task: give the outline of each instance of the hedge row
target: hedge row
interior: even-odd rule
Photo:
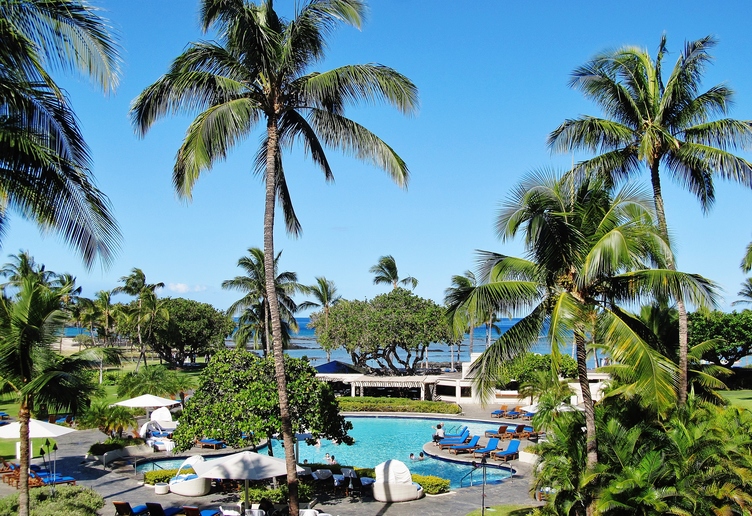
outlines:
[[[413,474],[412,477],[413,481],[420,484],[426,494],[434,495],[448,492],[450,487],[450,480],[449,480],[434,476]]]
[[[32,489],[29,493],[31,513],[35,516],[96,516],[105,505],[103,497],[90,488],[79,486],[58,486],[54,497],[52,497],[49,489]],[[0,516],[16,516],[19,510],[18,493],[0,499]]]
[[[161,482],[168,483],[170,479],[176,475],[179,469],[158,469],[152,471],[144,472],[144,483],[152,485]],[[185,468],[182,473],[189,474],[196,472],[191,468]]]
[[[429,401],[423,401],[398,398],[358,397],[340,397],[338,399],[340,410],[344,412],[388,412],[458,414],[461,413],[461,407],[453,403]]]

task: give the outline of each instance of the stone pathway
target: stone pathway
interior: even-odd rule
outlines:
[[[116,514],[111,501],[122,500],[135,505],[147,502],[157,502],[165,506],[197,505],[202,508],[217,507],[222,504],[237,502],[239,495],[212,494],[197,498],[188,498],[172,494],[156,495],[152,486],[144,485],[136,474],[132,463],[117,462],[104,469],[100,463],[85,462],[84,457],[91,444],[102,440],[106,437],[97,430],[85,430],[68,434],[58,439],[57,471],[77,478],[79,484],[93,488],[106,499],[107,504],[100,514],[110,516]],[[389,504],[378,502],[366,495],[361,498],[334,498],[330,500],[320,500],[316,506],[318,510],[337,516],[411,516],[421,512],[437,516],[461,516],[481,507],[484,491],[481,486],[456,490],[444,495],[429,496],[417,501]],[[485,487],[485,498],[486,506],[502,504],[536,504],[529,491],[531,483],[531,465],[513,461],[515,475],[502,483]],[[477,406],[463,406],[464,412],[456,418],[487,421],[490,429],[506,421],[490,418],[491,409]],[[3,482],[0,486],[0,497],[17,491]],[[150,454],[149,460],[168,458],[165,452]],[[466,455],[451,458],[470,462],[474,459]],[[432,453],[438,453],[438,449],[429,444]],[[210,455],[209,450],[202,449],[201,454]],[[488,439],[482,438],[480,442],[485,443]],[[227,453],[226,449],[218,453]]]

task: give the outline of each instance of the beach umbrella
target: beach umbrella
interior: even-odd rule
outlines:
[[[194,464],[193,467],[199,477],[206,478],[240,480],[245,480],[245,498],[247,503],[249,484],[249,480],[261,480],[286,475],[287,471],[285,460],[263,454],[248,451],[244,451],[227,456]],[[304,472],[303,468],[297,467],[298,474]]]
[[[162,407],[175,405],[181,402],[178,400],[174,400],[148,394],[118,402],[114,404],[116,405],[134,408],[141,408]]]
[[[76,431],[69,427],[49,423],[33,419],[29,420],[29,438],[54,438]],[[20,439],[20,422],[14,422],[0,427],[0,438],[11,439]]]
[[[584,409],[580,407],[565,403],[562,403],[554,408],[554,412],[563,412],[584,411]],[[520,408],[521,411],[526,412],[532,413],[536,413],[540,410],[538,404],[538,403],[526,406]]]

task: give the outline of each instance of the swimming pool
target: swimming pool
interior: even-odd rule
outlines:
[[[424,475],[433,475],[449,479],[453,489],[470,486],[470,479],[468,475],[473,469],[472,465],[460,464],[426,457],[423,461],[410,461],[409,456],[412,452],[417,457],[422,450],[424,444],[430,441],[437,423],[442,419],[399,417],[347,417],[354,427],[349,433],[355,440],[355,444],[351,446],[335,444],[329,441],[323,440],[317,445],[309,445],[301,441],[299,462],[324,463],[326,454],[333,455],[339,464],[370,468],[390,459],[397,459],[406,463],[412,473]],[[489,423],[466,421],[446,421],[447,434],[462,425],[467,425],[472,435],[482,435],[485,430],[495,426]],[[509,471],[490,463],[487,469],[487,483],[498,483],[510,476]],[[278,457],[284,456],[284,449],[279,440],[273,442],[273,454]],[[183,460],[175,460],[173,465],[160,461],[158,466],[166,469],[170,467],[177,468]],[[482,477],[480,470],[473,472],[473,483],[478,486]],[[139,465],[139,471],[148,470],[148,464]]]

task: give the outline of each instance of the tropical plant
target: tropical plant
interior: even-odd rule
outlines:
[[[186,380],[189,376],[168,369],[162,365],[152,365],[150,366],[145,366],[140,370],[127,373],[122,376],[118,385],[117,394],[120,397],[135,397],[146,394],[150,394],[158,396],[175,396],[180,392],[192,387],[185,386],[193,384],[190,380]]]
[[[297,306],[299,310],[306,310],[310,308],[322,308],[324,317],[324,327],[328,330],[328,321],[330,308],[341,300],[341,296],[337,294],[337,289],[333,281],[328,280],[324,277],[316,277],[316,284],[305,287],[305,293],[314,297],[315,301],[306,301]],[[331,359],[331,348],[325,348],[328,363]]]
[[[4,192],[0,208],[0,235],[6,230],[9,209],[34,223],[43,231],[53,230],[81,254],[86,265],[91,266],[97,258],[109,264],[118,245],[120,234],[111,212],[108,199],[95,185],[92,177],[89,151],[67,96],[50,75],[51,70],[75,71],[87,76],[105,91],[113,90],[118,80],[118,49],[107,29],[107,22],[81,1],[18,0],[0,2],[0,147],[0,188]]]
[[[375,275],[373,281],[374,284],[391,284],[393,289],[398,288],[398,284],[409,286],[414,290],[418,284],[418,280],[412,276],[408,276],[400,280],[398,271],[394,257],[390,255],[386,255],[380,257],[376,265],[373,266],[368,270]]]
[[[474,273],[468,270],[462,275],[453,275],[451,281],[453,285],[445,290],[444,304],[448,307],[448,312],[452,314],[452,319],[449,321],[457,337],[464,337],[464,333],[469,333],[469,354],[473,355],[474,334],[474,330],[480,320],[486,319],[470,311],[468,307],[458,308],[463,305],[472,291],[477,285],[477,281]]]
[[[137,298],[136,306],[130,311],[129,315],[135,322],[136,332],[138,340],[140,353],[136,366],[137,372],[142,358],[146,367],[146,340],[143,335],[142,328],[144,324],[149,324],[160,312],[163,317],[165,312],[162,312],[156,297],[156,290],[164,287],[164,283],[147,284],[144,272],[138,268],[133,268],[130,275],[121,277],[120,280],[124,285],[111,290],[112,294],[124,293],[133,296]]]
[[[94,391],[94,386],[82,371],[92,365],[76,357],[62,357],[53,352],[51,346],[57,339],[57,334],[62,328],[66,320],[62,301],[70,286],[54,288],[42,282],[37,275],[32,274],[18,283],[18,293],[12,298],[0,297],[0,375],[3,391],[18,398],[20,402],[19,413],[21,451],[20,466],[21,472],[29,469],[29,423],[32,412],[48,410],[77,412],[88,405],[90,396]],[[28,514],[29,500],[28,475],[21,475],[19,483],[21,508],[19,514]]]
[[[578,164],[573,169],[578,172],[596,172],[614,184],[645,169],[650,175],[658,227],[665,240],[670,241],[661,185],[661,166],[665,167],[673,178],[696,195],[704,212],[715,202],[713,179],[719,177],[749,186],[752,182],[752,164],[729,151],[739,148],[747,148],[752,141],[752,121],[741,121],[727,118],[713,119],[716,114],[725,115],[733,97],[733,91],[722,84],[700,93],[700,83],[706,64],[712,59],[708,52],[717,42],[710,36],[686,43],[667,81],[663,81],[663,59],[667,52],[665,35],[653,60],[645,49],[626,47],[600,54],[574,71],[570,83],[603,108],[606,118],[587,116],[567,120],[551,133],[548,140],[552,149],[568,152],[580,149],[598,154]],[[681,297],[676,300],[679,317],[679,363],[678,400],[683,405],[687,395],[688,347],[687,313],[684,301]],[[667,255],[667,269],[676,270],[674,256]]]
[[[299,235],[300,225],[293,209],[282,162],[282,148],[300,141],[329,181],[334,177],[323,147],[338,148],[385,170],[400,185],[406,184],[408,173],[406,165],[393,149],[367,129],[344,116],[344,107],[358,102],[385,101],[408,114],[417,107],[417,89],[407,78],[383,65],[349,65],[321,73],[307,71],[323,58],[327,37],[342,22],[359,28],[366,6],[361,0],[307,0],[298,5],[293,20],[284,20],[276,14],[271,0],[265,0],[257,5],[241,0],[203,0],[201,12],[203,30],[217,28],[216,43],[193,43],[176,59],[167,74],[145,90],[133,103],[132,118],[140,134],[145,134],[155,121],[170,113],[201,111],[189,128],[178,154],[173,174],[175,189],[181,197],[190,198],[193,186],[201,173],[224,159],[229,151],[261,123],[265,123],[266,132],[256,157],[256,171],[263,172],[265,185],[264,232],[265,284],[270,306],[273,342],[284,442],[289,450],[293,445],[284,369],[281,317],[279,313],[273,272],[275,255],[273,232],[276,200],[281,203],[288,231]],[[297,515],[297,477],[292,456],[287,456],[291,514]]]
[[[601,179],[588,175],[560,177],[546,172],[531,174],[516,187],[503,205],[496,223],[497,233],[504,240],[523,234],[529,260],[485,252],[481,253],[481,268],[488,281],[480,284],[466,302],[467,307],[499,307],[512,311],[531,310],[495,341],[474,364],[477,386],[486,396],[494,389],[504,362],[528,350],[544,332],[551,348],[554,365],[565,342],[575,339],[578,377],[585,410],[587,465],[592,471],[598,463],[594,405],[587,376],[586,341],[589,332],[609,345],[609,354],[616,363],[629,362],[631,369],[630,388],[666,411],[673,404],[673,365],[643,340],[639,323],[618,305],[654,295],[665,299],[683,295],[697,303],[710,303],[714,299],[711,284],[703,278],[664,269],[650,269],[652,265],[663,265],[670,250],[652,223],[653,216],[648,199],[638,187],[628,184],[612,194]]]
[[[271,311],[265,284],[266,279],[265,270],[264,250],[257,248],[248,248],[249,255],[239,258],[237,266],[244,270],[245,275],[223,281],[222,288],[244,292],[244,296],[229,307],[228,313],[240,313],[238,330],[234,338],[236,345],[246,345],[252,337],[255,343],[260,341],[265,355],[269,355],[271,351],[270,331],[271,327]],[[274,261],[274,271],[276,298],[279,305],[278,310],[282,319],[282,337],[285,348],[289,342],[290,330],[297,331],[298,326],[294,316],[299,308],[291,297],[296,293],[305,291],[305,287],[297,282],[297,273],[287,271],[278,273],[278,263],[282,254],[280,251]]]
[[[742,289],[736,294],[742,298],[731,303],[733,307],[740,304],[752,304],[752,278],[747,278],[742,284]]]
[[[112,405],[102,402],[93,403],[79,419],[79,425],[82,428],[97,428],[102,432],[112,437],[116,435],[122,439],[122,433],[129,428],[137,428],[138,424],[132,410],[127,407],[116,405]]]

